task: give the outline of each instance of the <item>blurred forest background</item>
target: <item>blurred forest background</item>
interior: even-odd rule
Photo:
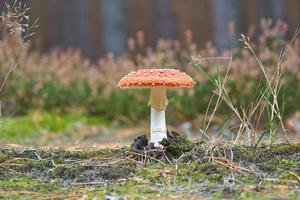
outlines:
[[[221,0],[134,0],[22,0],[29,4],[32,9],[33,16],[40,18],[39,27],[34,38],[35,47],[45,51],[57,46],[81,48],[84,55],[94,59],[108,52],[113,52],[120,55],[127,49],[127,39],[135,36],[136,32],[140,30],[144,31],[145,35],[145,41],[147,45],[154,46],[156,42],[159,38],[184,40],[186,30],[190,30],[194,33],[193,40],[200,48],[204,48],[206,41],[213,41],[213,43],[218,49],[229,48],[236,44],[236,39],[240,33],[247,33],[252,26],[256,26],[259,22],[261,18],[269,18],[275,20],[281,19],[289,24],[291,32],[300,26],[300,2],[296,0]],[[236,35],[231,35],[228,31],[228,24],[234,21],[235,31]],[[3,10],[5,0],[1,0],[0,5]]]
[[[190,65],[191,57],[211,58],[219,56],[227,58],[232,55],[232,61],[226,84],[227,92],[236,108],[251,108],[252,102],[263,89],[262,75],[255,58],[239,41],[242,32],[251,38],[251,45],[264,66],[269,76],[273,74],[280,54],[286,47],[296,29],[300,24],[300,1],[296,0],[16,0],[30,6],[31,24],[39,17],[38,28],[34,29],[30,47],[20,45],[20,37],[2,34],[0,41],[0,80],[7,82],[0,94],[2,115],[6,119],[1,121],[0,141],[30,144],[61,144],[81,142],[98,143],[106,140],[117,141],[120,135],[131,138],[135,135],[148,132],[149,126],[148,90],[122,91],[116,87],[120,78],[131,71],[147,67],[158,68],[163,66],[177,68],[191,75],[197,83],[193,90],[169,90],[170,103],[167,112],[167,121],[169,126],[193,136],[200,136],[199,131],[206,119],[207,106],[212,98],[215,87],[200,73]],[[284,113],[284,124],[290,133],[300,133],[300,43],[298,37],[286,52],[286,59],[281,63],[285,73],[281,78],[283,83],[277,97],[280,102],[280,112]],[[222,103],[212,121],[211,133],[217,133],[220,128],[230,137],[236,132],[237,120],[226,104]],[[257,134],[270,130],[270,118],[267,114],[253,115],[253,121],[258,122],[254,129]],[[216,74],[216,60],[204,60],[199,62],[202,68],[212,75]],[[225,75],[229,60],[220,60],[220,74]],[[5,10],[5,0],[0,0],[0,11]],[[6,75],[17,62],[17,66],[6,80]],[[119,131],[120,126],[131,129]],[[211,107],[216,105],[216,101],[211,101]],[[25,30],[22,37],[29,33]],[[12,23],[16,28],[20,25]],[[262,110],[269,111],[263,106]]]

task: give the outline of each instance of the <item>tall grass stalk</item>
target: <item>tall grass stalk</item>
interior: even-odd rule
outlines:
[[[19,46],[15,54],[11,56],[11,61],[9,64],[8,70],[4,77],[4,79],[0,86],[0,92],[2,91],[10,75],[14,70],[21,62],[24,57],[22,54],[23,50],[27,48],[30,37],[34,35],[33,29],[37,27],[38,18],[30,25],[30,18],[29,14],[30,8],[26,4],[19,1],[15,0],[12,5],[6,2],[4,11],[0,14],[0,33],[3,33],[2,37],[11,37],[12,40],[16,40]]]
[[[5,2],[5,7],[4,11],[0,14],[0,37],[3,37],[9,41],[17,45],[17,49],[13,54],[9,56],[8,66],[3,68],[8,69],[2,77],[4,77],[0,85],[0,93],[2,92],[11,74],[21,62],[25,57],[24,51],[28,48],[29,38],[34,35],[33,29],[37,27],[38,19],[34,21],[31,25],[29,13],[30,9],[26,4],[16,0],[11,4]],[[2,117],[2,104],[0,99],[0,117]],[[2,128],[2,124],[0,124],[0,128]],[[0,142],[4,141],[0,139]]]
[[[230,67],[233,59],[231,54],[228,66],[223,79],[219,69],[220,69],[219,62],[218,63],[219,58],[216,56],[217,63],[216,65],[217,71],[215,76],[208,73],[199,63],[203,58],[192,57],[190,64],[200,72],[214,87],[213,93],[208,105],[205,116],[202,132],[206,135],[211,122],[218,109],[222,103],[225,103],[239,121],[239,124],[236,136],[233,142],[235,144],[241,141],[241,137],[245,135],[247,144],[253,146],[257,146],[262,140],[266,132],[269,132],[269,144],[275,144],[275,137],[278,132],[278,125],[281,129],[286,143],[289,143],[289,139],[283,121],[284,100],[280,103],[278,97],[283,85],[284,75],[283,62],[286,58],[286,53],[288,49],[296,39],[300,31],[299,29],[297,29],[292,39],[280,54],[276,65],[272,68],[270,76],[268,73],[262,61],[258,57],[253,48],[251,47],[250,38],[242,34],[240,40],[243,44],[245,48],[249,50],[255,59],[263,76],[262,77],[263,84],[261,89],[255,94],[256,98],[253,98],[248,104],[248,106],[244,107],[240,105],[234,105],[234,104],[229,95],[226,86],[226,79],[230,70]],[[257,131],[258,125],[265,114],[267,116],[268,124],[267,130]],[[207,117],[212,103],[216,97],[216,103],[209,118]],[[224,126],[221,130],[228,126],[226,122]],[[255,116],[259,117],[255,120]],[[260,133],[261,137],[257,137]]]

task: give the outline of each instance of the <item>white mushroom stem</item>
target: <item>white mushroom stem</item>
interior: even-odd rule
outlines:
[[[160,146],[159,143],[163,138],[167,138],[167,133],[165,115],[165,110],[168,104],[168,102],[166,94],[166,88],[162,87],[160,88],[152,88],[150,94],[150,100],[148,104],[151,108],[151,124],[150,141],[152,144],[153,142],[156,147]]]
[[[152,107],[151,108],[151,125],[150,142],[155,144],[153,145],[156,147],[160,146],[159,143],[159,142],[163,140],[163,138],[167,138],[167,134],[165,116],[165,110],[158,110]]]

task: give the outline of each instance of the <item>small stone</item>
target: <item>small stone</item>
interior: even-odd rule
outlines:
[[[105,198],[105,200],[121,200],[125,199],[119,196],[117,196],[113,195],[115,196],[110,195],[106,195]]]

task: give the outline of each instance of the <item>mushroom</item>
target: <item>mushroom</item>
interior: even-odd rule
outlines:
[[[119,81],[118,86],[121,89],[137,89],[150,88],[150,98],[148,106],[151,106],[151,121],[150,142],[155,144],[153,145],[157,147],[159,146],[159,142],[163,140],[163,138],[167,138],[167,133],[165,115],[165,111],[167,107],[168,103],[167,94],[167,88],[192,88],[195,83],[191,77],[185,73],[178,70],[172,69],[139,69],[141,70],[134,71],[126,75]]]

